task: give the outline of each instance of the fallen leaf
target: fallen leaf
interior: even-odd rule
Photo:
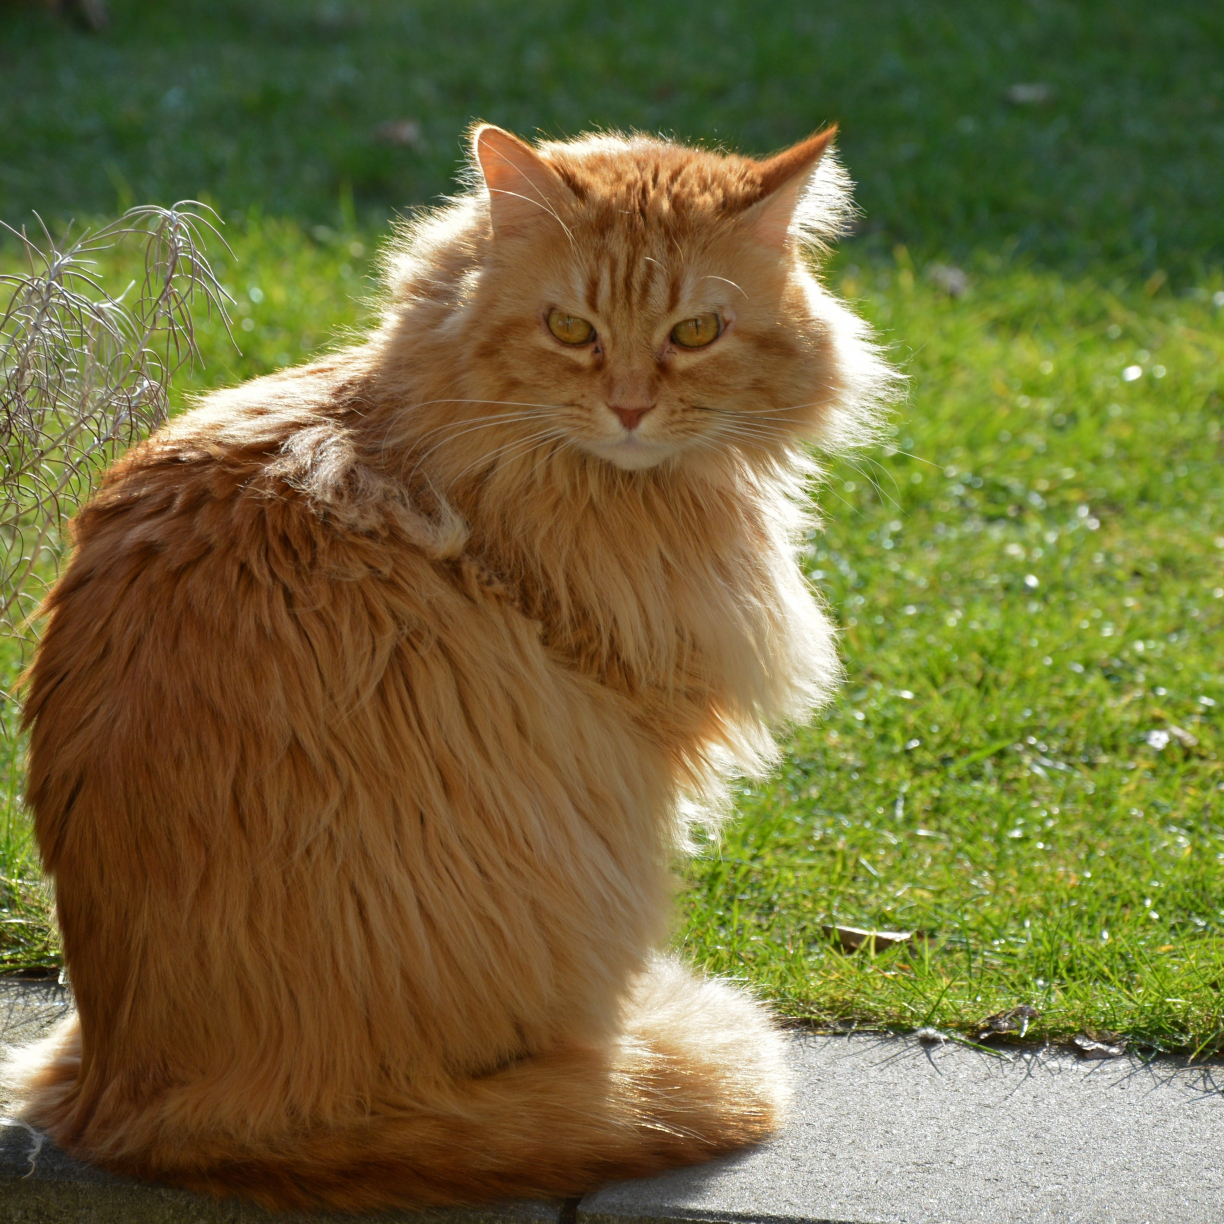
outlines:
[[[865,945],[869,945],[869,951],[879,951],[898,944],[909,943],[914,938],[915,932],[877,931],[841,926],[822,926],[825,936],[836,936],[845,951],[852,952]]]
[[[375,128],[373,134],[376,139],[385,143],[418,149],[421,145],[421,130],[418,121],[411,119],[398,119],[384,122]]]
[[[929,279],[950,296],[956,298],[964,295],[969,287],[969,281],[967,275],[958,267],[940,264],[928,265],[927,272]]]
[[[981,1038],[994,1034],[1010,1033],[1019,1030],[1019,1037],[1024,1036],[1031,1021],[1037,1019],[1040,1013],[1030,1005],[1021,1005],[993,1014],[981,1022]]]
[[[61,0],[57,3],[53,1],[47,6],[58,12],[71,14],[93,31],[102,31],[109,23],[110,17],[106,0]]]
[[[1050,100],[1053,94],[1053,90],[1048,84],[1040,82],[1033,83],[1020,83],[1010,86],[1006,91],[1006,98],[1015,105],[1036,105],[1044,103]]]
[[[1191,748],[1197,746],[1199,741],[1193,734],[1178,726],[1170,724],[1167,728],[1168,733],[1184,747]]]
[[[1082,1033],[1075,1036],[1072,1043],[1079,1055],[1085,1059],[1107,1059],[1120,1057],[1126,1053],[1128,1039],[1112,1034],[1098,1034],[1094,1036]]]

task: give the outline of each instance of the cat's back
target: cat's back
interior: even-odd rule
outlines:
[[[363,465],[344,419],[361,393],[350,373],[336,361],[285,371],[213,394],[127,453],[106,473],[98,493],[74,520],[72,564],[51,598],[52,609],[79,580],[98,581],[108,573],[160,557],[168,569],[182,568],[215,549],[236,560],[250,547],[259,552],[279,536],[285,546],[302,550],[307,558],[317,555],[318,545],[345,534],[346,516],[327,513],[340,485],[360,480]],[[312,527],[309,543],[294,522]]]
[[[124,456],[107,474],[97,495],[74,520],[72,560],[46,601],[47,622],[27,690],[26,719],[32,730],[29,795],[36,812],[68,813],[75,776],[71,759],[118,754],[116,777],[152,793],[160,789],[149,776],[159,743],[174,752],[174,739],[195,736],[212,743],[214,757],[284,752],[283,736],[246,749],[223,743],[231,728],[302,724],[312,704],[323,710],[351,697],[352,658],[387,657],[453,589],[445,556],[463,543],[461,525],[434,522],[407,502],[402,487],[368,461],[352,424],[363,394],[360,370],[339,359],[263,378],[211,396]],[[59,838],[44,820],[39,836],[51,861]]]

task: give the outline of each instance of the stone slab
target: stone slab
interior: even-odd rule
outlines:
[[[583,1199],[577,1213],[580,1224],[658,1224],[695,1220],[848,1224],[1010,1224],[1017,1221],[1071,1224],[1217,1224],[1224,1219],[1224,1068],[1163,1059],[1147,1063],[1133,1057],[1088,1062],[1062,1050],[1010,1051],[1006,1059],[950,1043],[930,1047],[905,1038],[796,1037],[791,1049],[796,1095],[791,1121],[779,1140],[749,1154],[640,1181],[619,1183]]]
[[[342,1213],[272,1214],[248,1203],[203,1197],[190,1192],[119,1177],[75,1161],[26,1124],[9,1117],[0,1117],[0,1223],[5,1224],[280,1224],[359,1224],[360,1219],[388,1224],[559,1224],[564,1208],[560,1203],[526,1202],[463,1210],[398,1212],[359,1217]],[[71,994],[56,982],[0,979],[0,1046],[10,1047],[36,1039],[71,1010]],[[572,1203],[566,1215],[573,1217]]]
[[[293,1213],[273,1215],[253,1205],[233,1200],[215,1200],[184,1191],[118,1177],[76,1162],[27,1125],[7,1118],[0,1120],[0,1219],[7,1224],[209,1224],[358,1224],[358,1220],[379,1221],[383,1224],[559,1224],[561,1204],[529,1203],[450,1211],[398,1212],[359,1217],[337,1213]]]
[[[1090,1062],[1058,1050],[1005,1051],[1001,1058],[953,1044],[923,1045],[911,1038],[796,1036],[790,1046],[796,1096],[790,1123],[776,1142],[738,1157],[641,1181],[618,1183],[573,1203],[521,1203],[474,1210],[388,1214],[370,1218],[398,1224],[671,1224],[686,1221],[836,1224],[998,1224],[1022,1221],[1080,1224],[1216,1224],[1224,1219],[1224,1068],[1130,1058]],[[119,1178],[75,1162],[19,1121],[0,1119],[0,1221],[18,1224],[179,1224],[354,1224],[355,1216],[271,1216],[257,1208]],[[54,983],[0,982],[0,1044],[36,1038],[72,1007],[69,993]]]

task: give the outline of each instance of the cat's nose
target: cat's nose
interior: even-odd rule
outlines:
[[[629,406],[609,405],[611,411],[615,413],[627,430],[632,430],[637,427],[644,415],[653,409],[653,404],[638,406]]]

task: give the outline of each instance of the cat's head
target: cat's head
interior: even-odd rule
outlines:
[[[834,130],[829,128],[764,161],[639,136],[598,135],[532,147],[499,128],[485,125],[472,132],[472,157],[480,176],[475,196],[478,267],[469,269],[454,337],[463,337],[464,386],[484,409],[524,438],[520,455],[540,448],[582,453],[631,472],[738,451],[776,458],[803,439],[839,443],[862,433],[886,373],[856,320],[812,275],[807,260],[812,244],[837,232],[849,211],[847,181],[829,150]]]

